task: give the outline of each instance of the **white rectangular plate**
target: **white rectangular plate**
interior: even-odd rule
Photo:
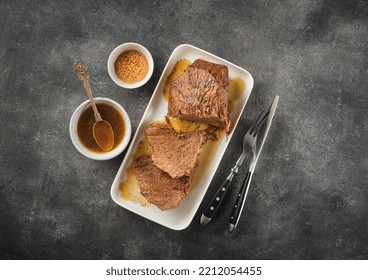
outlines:
[[[114,180],[111,190],[112,199],[119,205],[139,215],[169,228],[176,230],[181,230],[186,228],[191,222],[207,190],[228,145],[249,97],[253,86],[253,79],[249,72],[231,63],[212,54],[190,45],[184,44],[177,47],[173,52],[169,59],[138,127],[131,144]],[[121,197],[119,185],[126,180],[126,169],[130,166],[132,153],[136,150],[139,143],[144,137],[146,128],[154,121],[163,121],[167,111],[168,102],[164,100],[163,93],[165,82],[177,61],[181,59],[187,59],[193,62],[194,59],[204,59],[210,62],[227,65],[230,79],[239,77],[245,82],[245,88],[244,92],[236,102],[230,115],[234,128],[228,137],[223,137],[215,155],[206,172],[196,185],[194,185],[189,195],[182,200],[178,208],[167,211],[161,211],[156,206],[152,205],[145,207]]]

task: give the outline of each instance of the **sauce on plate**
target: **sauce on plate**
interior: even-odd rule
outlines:
[[[173,69],[170,74],[166,80],[164,88],[164,93],[163,91],[164,98],[166,101],[168,100],[171,82],[175,80],[177,78],[182,74],[184,73],[184,72],[192,62],[187,59],[180,59],[175,65]]]
[[[119,185],[121,193],[121,197],[125,199],[133,202],[138,203],[143,206],[148,206],[149,202],[140,194],[140,190],[137,179],[134,173],[133,164],[129,164],[131,165],[127,168],[126,175],[126,179]],[[152,154],[152,150],[149,144],[147,137],[145,136],[138,146],[134,153],[132,155],[132,160],[139,158],[143,156],[150,155]]]
[[[238,77],[229,80],[229,100],[230,102],[234,102],[240,98],[244,92],[245,90],[245,84],[242,78],[238,76]]]

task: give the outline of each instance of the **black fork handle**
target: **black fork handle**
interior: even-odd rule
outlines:
[[[220,187],[212,198],[209,204],[202,214],[201,221],[200,220],[201,225],[206,225],[214,216],[227,192],[232,181],[232,176],[231,179],[227,178]]]

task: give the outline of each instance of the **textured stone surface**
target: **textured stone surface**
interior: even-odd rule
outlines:
[[[230,5],[222,1],[95,1],[89,4],[82,1],[0,1],[0,258],[13,259],[86,259],[222,259],[368,259],[368,144],[368,60],[368,3],[364,1],[301,0],[275,1],[231,1]],[[106,162],[91,161],[79,154],[69,140],[68,123],[74,109],[86,99],[80,83],[71,71],[72,64],[79,57],[88,62],[95,96],[109,97],[121,103],[130,115],[135,130],[170,54],[176,46],[183,43],[190,43],[244,67],[254,75],[255,86],[245,112],[204,200],[208,202],[240,152],[243,133],[262,109],[268,105],[276,94],[280,95],[279,109],[259,162],[237,232],[231,237],[225,232],[232,202],[243,176],[238,176],[227,200],[228,204],[213,223],[203,228],[198,223],[203,203],[189,227],[181,232],[172,231],[118,207],[110,198],[110,187],[124,155]],[[152,52],[156,67],[152,79],[144,88],[129,91],[119,88],[110,80],[106,68],[107,56],[116,45],[129,41],[140,42]]]

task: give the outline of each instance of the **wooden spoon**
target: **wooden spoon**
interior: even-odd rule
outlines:
[[[107,121],[103,120],[97,108],[93,97],[91,88],[89,82],[89,77],[87,65],[82,61],[78,59],[73,66],[74,71],[82,82],[84,88],[86,93],[89,98],[94,112],[95,120],[96,121],[93,126],[93,135],[94,139],[98,145],[103,151],[107,152],[113,149],[114,141],[114,133],[111,126]]]

